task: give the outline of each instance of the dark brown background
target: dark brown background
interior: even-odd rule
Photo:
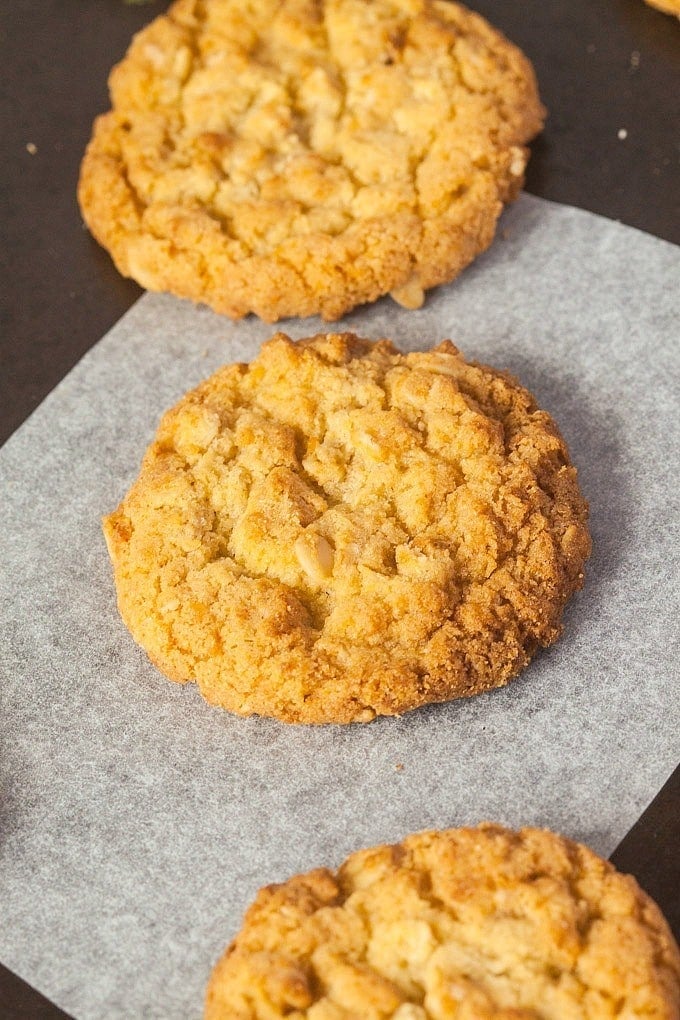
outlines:
[[[139,287],[121,277],[83,228],[75,200],[78,167],[94,116],[107,108],[106,77],[111,65],[123,55],[131,34],[168,5],[161,1],[129,7],[120,0],[2,0],[0,12],[0,130],[4,159],[0,204],[3,241],[0,251],[0,443],[6,439],[80,358],[141,294]],[[527,189],[543,197],[585,208],[680,244],[680,21],[650,9],[640,0],[468,0],[532,57],[550,117],[544,135],[534,144]],[[632,872],[661,905],[679,938],[680,934],[680,773],[679,769],[613,855],[617,867]],[[0,1017],[51,1020],[65,1015],[0,965]],[[628,131],[625,141],[618,138],[620,128]],[[34,155],[26,149],[30,142],[38,148]],[[680,292],[680,280],[668,282]]]

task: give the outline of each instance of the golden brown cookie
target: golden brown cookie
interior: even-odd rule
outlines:
[[[353,853],[336,872],[320,869],[262,889],[247,912],[241,930],[213,971],[207,994],[204,1020],[303,1020],[623,1020],[676,1020],[680,1015],[680,954],[660,910],[630,876],[624,876],[584,846],[544,830],[526,828],[517,833],[486,823],[476,828],[418,833],[393,846],[382,846]]]
[[[425,289],[452,279],[491,242],[500,210],[520,191],[528,152],[523,146],[541,129],[543,115],[530,62],[480,17],[455,3],[426,0],[180,0],[139,34],[109,79],[113,110],[98,119],[81,170],[79,198],[84,218],[98,241],[110,251],[119,270],[151,290],[164,290],[205,303],[235,319],[253,311],[266,320],[319,313],[327,320],[389,292],[406,307],[418,307]]]
[[[665,13],[671,14],[680,17],[680,0],[646,0],[646,2]]]
[[[195,680],[208,700],[240,714],[256,713],[307,723],[364,721],[503,685],[525,665],[538,646],[558,638],[563,605],[581,583],[590,545],[586,524],[587,509],[564,443],[551,419],[513,378],[496,370],[467,363],[448,340],[432,351],[403,355],[386,340],[375,343],[347,334],[320,335],[297,343],[277,333],[250,365],[228,365],[192,392],[164,417],[132,491],[104,523],[123,619],[154,662],[174,681]]]

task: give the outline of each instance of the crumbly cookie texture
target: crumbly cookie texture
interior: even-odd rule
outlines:
[[[270,1020],[284,1016],[292,1020],[634,1020],[676,1020],[680,1015],[680,954],[661,912],[631,877],[622,875],[584,846],[544,830],[524,829],[516,833],[489,823],[475,828],[418,833],[393,846],[383,846],[353,853],[335,873],[323,868],[262,889],[246,914],[242,929],[213,971],[206,998],[205,1020]]]
[[[646,0],[650,5],[668,14],[673,14],[680,18],[680,0]]]
[[[530,64],[516,48],[478,16],[455,3],[424,0],[180,0],[139,34],[109,79],[113,110],[98,119],[82,165],[78,200],[93,236],[110,252],[120,272],[152,290],[166,290],[204,303],[236,319],[252,311],[267,321],[318,313],[329,320],[389,292],[405,307],[418,307],[426,289],[454,278],[492,239],[501,207],[520,191],[528,154],[524,146],[541,128],[544,115]]]
[[[349,334],[323,334],[296,343],[277,333],[250,365],[228,365],[192,392],[164,417],[134,487],[103,525],[114,566],[120,611],[129,629],[159,668],[175,681],[195,680],[206,699],[240,714],[256,713],[307,723],[364,721],[503,685],[524,666],[536,648],[558,638],[563,605],[582,582],[584,561],[590,552],[585,506],[564,443],[551,419],[513,378],[489,368],[467,363],[449,341],[426,353],[401,354],[387,339],[374,343]]]

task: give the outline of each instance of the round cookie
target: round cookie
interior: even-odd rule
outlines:
[[[393,846],[383,846],[353,853],[335,873],[323,868],[262,889],[247,912],[241,930],[213,971],[207,993],[204,1020],[270,1020],[283,1016],[303,1020],[612,1020],[616,1017],[676,1020],[680,1014],[680,954],[661,912],[630,876],[624,876],[585,847],[547,831],[527,828],[515,833],[489,823],[475,828],[418,833]]]
[[[98,119],[80,171],[79,200],[85,221],[98,241],[110,252],[120,272],[152,290],[164,290],[202,302],[235,319],[253,311],[267,321],[318,313],[329,320],[389,292],[406,307],[418,307],[426,289],[452,279],[491,242],[502,205],[518,195],[528,154],[524,146],[541,128],[543,117],[532,68],[524,56],[484,20],[458,4],[437,0],[232,0],[179,0],[138,35],[110,78],[112,111]]]
[[[193,391],[163,418],[139,477],[120,507],[104,521],[122,617],[155,664],[174,681],[196,680],[205,698],[234,712],[308,723],[365,721],[503,685],[527,663],[537,647],[557,639],[564,602],[581,585],[590,543],[586,525],[587,509],[564,443],[550,417],[508,374],[466,362],[449,341],[428,352],[401,354],[387,339],[374,343],[349,334],[322,334],[296,343],[277,333],[250,365],[228,365]]]

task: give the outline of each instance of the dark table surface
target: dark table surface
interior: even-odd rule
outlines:
[[[0,12],[0,126],[4,159],[0,204],[3,241],[0,251],[0,443],[6,439],[85,353],[142,293],[136,284],[120,278],[109,259],[84,230],[75,199],[78,166],[95,116],[107,108],[106,78],[111,65],[122,56],[133,33],[168,6],[159,0],[139,7],[114,0],[4,0]],[[545,132],[534,144],[526,188],[536,195],[596,212],[680,244],[680,22],[636,0],[468,0],[526,51],[535,64],[543,100],[551,112]],[[611,857],[618,868],[632,873],[663,909],[680,938],[680,778],[679,768]],[[65,1015],[0,964],[0,1017],[45,1020]]]

